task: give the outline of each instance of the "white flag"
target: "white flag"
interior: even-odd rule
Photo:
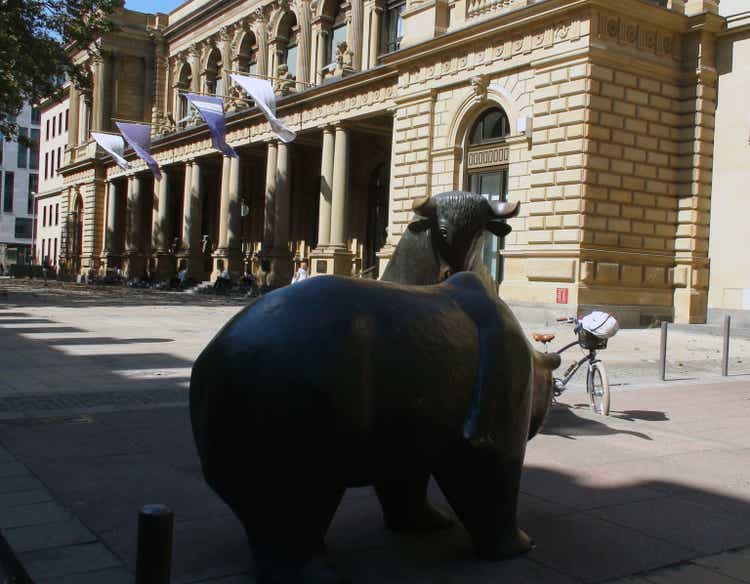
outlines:
[[[95,132],[91,132],[91,135],[100,147],[111,155],[119,167],[125,170],[129,170],[131,168],[130,163],[123,158],[125,146],[125,142],[122,136],[113,134]]]
[[[271,83],[266,80],[242,75],[232,74],[230,76],[252,99],[265,116],[270,124],[272,129],[279,139],[286,143],[293,141],[296,137],[296,133],[280,121],[276,116],[276,100]]]

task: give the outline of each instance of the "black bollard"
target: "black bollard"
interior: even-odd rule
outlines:
[[[660,349],[659,360],[659,375],[661,380],[664,381],[666,380],[666,365],[667,345],[667,341],[668,323],[665,321],[661,323]]]
[[[135,584],[169,584],[171,573],[172,539],[173,531],[173,513],[167,505],[155,504],[144,506],[139,513]]]
[[[721,372],[722,376],[728,376],[729,354],[730,342],[730,338],[731,316],[727,315],[726,314],[723,325],[723,344],[722,349]]]

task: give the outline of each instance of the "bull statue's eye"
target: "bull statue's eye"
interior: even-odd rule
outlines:
[[[441,235],[443,239],[447,239],[448,237],[448,231],[447,227],[443,226],[442,225],[439,229]]]

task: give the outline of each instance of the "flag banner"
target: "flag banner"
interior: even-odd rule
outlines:
[[[296,137],[296,133],[288,127],[276,117],[276,100],[271,83],[267,80],[242,75],[232,74],[230,76],[251,98],[267,119],[272,129],[279,139],[285,143],[293,141]]]
[[[225,140],[225,117],[222,97],[209,96],[187,93],[186,98],[188,102],[193,105],[207,124],[210,132],[213,147],[220,151],[225,155],[237,158],[239,157],[232,147],[227,144]]]
[[[106,133],[95,132],[91,132],[91,135],[100,147],[111,155],[119,167],[125,170],[129,170],[131,167],[129,163],[123,157],[124,154],[125,144],[123,137],[119,135]]]
[[[151,146],[150,125],[132,123],[116,122],[116,125],[127,142],[141,159],[144,160],[156,179],[160,181],[162,175],[158,164],[150,153]]]

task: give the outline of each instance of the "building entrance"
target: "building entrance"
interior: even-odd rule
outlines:
[[[470,192],[481,195],[493,202],[505,201],[507,197],[508,179],[509,149],[505,141],[509,133],[509,124],[506,114],[501,108],[493,107],[482,113],[469,132],[466,163],[467,173],[467,185]],[[485,231],[485,242],[482,254],[483,261],[493,279],[499,284],[503,279],[503,260],[501,252],[505,241],[490,233]]]

